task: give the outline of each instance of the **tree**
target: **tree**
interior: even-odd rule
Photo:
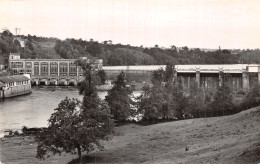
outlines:
[[[172,81],[173,80],[174,70],[174,66],[172,65],[166,65],[165,76],[165,81]]]
[[[260,87],[258,84],[256,85],[249,90],[250,91],[246,94],[243,104],[243,106],[247,108],[247,109],[250,108],[255,107],[260,104],[258,100],[257,102],[257,98],[259,98],[260,96]]]
[[[210,105],[211,109],[215,115],[217,112],[218,116],[222,111],[222,115],[225,115],[226,111],[229,111],[233,109],[232,99],[232,95],[229,87],[228,87],[224,85],[220,86],[214,95],[213,100]]]
[[[131,89],[127,87],[126,82],[126,74],[123,72],[122,72],[117,76],[117,80],[114,83],[114,85],[112,89],[108,91],[108,95],[105,97],[105,101],[107,101],[110,108],[111,112],[114,117],[114,119],[120,122],[122,122],[126,120],[132,113],[131,105],[132,101],[130,97],[131,92],[132,93]]]
[[[185,110],[187,102],[187,98],[184,95],[181,89],[179,88],[178,87],[176,82],[172,88],[172,93],[169,99],[169,113],[168,115],[172,117],[173,116],[177,118],[178,119],[184,119]]]
[[[187,99],[186,110],[185,109],[186,114],[190,114],[194,117],[201,117],[203,113],[205,117],[205,100],[205,94],[202,88],[198,87],[198,85],[196,81],[194,79],[191,83],[189,90],[189,95]],[[208,100],[209,102],[211,101],[209,100]]]
[[[98,76],[100,77],[101,83],[101,84],[105,84],[105,83],[107,79],[106,73],[103,69],[98,71]]]
[[[14,41],[15,46],[19,47],[20,49],[21,45],[20,42],[16,39]]]
[[[96,41],[94,42],[92,38],[92,41],[89,42],[87,46],[86,51],[88,52],[93,56],[98,56],[101,52],[101,45],[97,42]]]
[[[160,69],[153,71],[152,78],[152,80],[151,80],[154,85],[161,85],[163,81],[164,83],[165,81],[165,72],[161,67]]]
[[[144,115],[144,119],[152,121],[154,124],[154,120],[157,119],[164,118],[165,120],[168,116],[168,106],[166,102],[168,101],[168,97],[165,86],[160,85],[155,85],[154,87],[150,88],[145,88],[147,89],[143,91],[145,92],[139,97],[138,96],[139,104],[139,112],[143,113]]]
[[[100,140],[109,140],[109,135],[113,133],[113,129],[114,125],[112,117],[110,113],[109,107],[106,102],[100,100],[95,89],[95,85],[92,76],[95,76],[91,68],[91,64],[84,63],[84,61],[81,61],[82,66],[84,71],[85,81],[88,81],[87,85],[81,87],[84,89],[79,92],[84,95],[82,102],[76,99],[65,98],[65,100],[62,100],[51,116],[49,120],[49,124],[48,128],[38,135],[36,136],[38,144],[36,157],[43,160],[45,156],[49,157],[50,153],[57,154],[61,154],[62,152],[69,153],[69,152],[74,153],[76,149],[81,160],[81,153],[93,151],[95,147],[101,149],[104,147],[100,144]]]

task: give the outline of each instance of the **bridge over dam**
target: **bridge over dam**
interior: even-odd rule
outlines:
[[[196,82],[198,86],[203,88],[206,89],[215,89],[221,84],[220,81],[225,81],[225,82],[233,91],[237,91],[243,89],[243,90],[247,90],[257,84],[260,84],[260,64],[220,64],[218,65],[175,65],[175,69],[174,78],[178,77],[180,79],[181,85],[185,88],[190,88],[192,82]],[[222,72],[225,76],[220,76],[221,74]]]
[[[260,84],[260,64],[224,64],[214,65],[174,65],[174,77],[179,79],[183,88],[188,90],[195,81],[199,88],[200,87],[207,89],[211,89],[215,90],[221,84],[220,81],[224,80],[227,85],[234,91],[238,91],[242,89],[247,90],[254,86],[256,84]],[[103,70],[106,72],[108,79],[114,80],[118,74],[123,71],[127,74],[127,81],[131,83],[133,81],[138,82],[136,83],[144,82],[147,84],[151,84],[151,76],[153,71],[160,69],[166,69],[166,65],[146,65],[142,66],[103,66]],[[224,73],[224,79],[221,79],[220,73]]]

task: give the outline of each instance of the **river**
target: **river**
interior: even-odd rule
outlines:
[[[27,95],[20,96],[6,99],[0,103],[0,137],[3,137],[5,130],[16,130],[20,131],[23,126],[32,127],[47,127],[47,121],[54,110],[58,105],[60,101],[66,97],[82,99],[82,96],[79,95],[77,88],[73,87],[68,87],[46,86],[38,86],[32,88],[32,93]],[[102,92],[98,92],[99,98],[104,99],[108,92],[104,91]],[[140,91],[134,91],[134,96],[140,95]]]

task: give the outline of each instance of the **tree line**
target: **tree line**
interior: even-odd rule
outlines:
[[[75,39],[74,38],[62,40],[55,38],[38,37],[29,35],[25,36],[24,35],[16,36],[12,35],[8,30],[1,33],[0,42],[0,56],[7,56],[10,52],[14,53],[19,52],[23,58],[67,58],[65,59],[84,57],[103,59],[103,65],[134,65],[173,64],[227,64],[260,63],[260,49],[245,49],[241,50],[237,49],[233,50],[223,50],[219,49],[214,51],[209,51],[207,52],[198,48],[188,48],[187,46],[177,47],[173,45],[169,48],[160,48],[158,45],[148,48],[149,47],[125,45],[119,43],[115,44],[110,40],[101,42],[101,43],[92,39],[89,40]],[[25,47],[21,47],[20,43],[16,38],[19,37],[25,41]],[[43,46],[45,43],[49,43],[53,46]]]
[[[165,71],[161,69],[153,72],[152,79],[153,86],[144,88],[144,93],[138,98],[138,110],[144,115],[143,119],[150,123],[165,121],[170,120],[178,120],[190,118],[211,117],[218,116],[222,116],[232,114],[254,107],[259,106],[260,104],[259,97],[260,99],[260,88],[258,84],[253,87],[248,91],[239,90],[238,94],[244,99],[238,104],[233,102],[233,98],[234,94],[229,87],[228,83],[229,75],[222,73],[220,74],[222,81],[220,81],[220,85],[215,92],[212,88],[212,90],[206,90],[200,87],[199,86],[196,81],[191,82],[189,90],[182,88],[180,78],[172,78],[174,66],[167,66]]]

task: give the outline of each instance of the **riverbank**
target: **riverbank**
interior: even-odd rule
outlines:
[[[116,128],[116,134],[112,140],[103,143],[106,148],[102,151],[93,152],[87,156],[83,156],[83,163],[160,163],[229,163],[233,164],[252,163],[260,163],[260,144],[259,140],[260,132],[260,106],[234,115],[220,117],[192,119],[158,124],[147,126],[142,126],[130,124]],[[1,162],[6,164],[11,163],[20,163],[37,164],[50,163],[61,164],[65,163],[78,164],[77,155],[73,155],[69,154],[60,156],[52,156],[44,161],[40,161],[35,158],[37,145],[34,141],[32,137],[17,137],[13,138],[8,138],[0,141],[1,149]]]

